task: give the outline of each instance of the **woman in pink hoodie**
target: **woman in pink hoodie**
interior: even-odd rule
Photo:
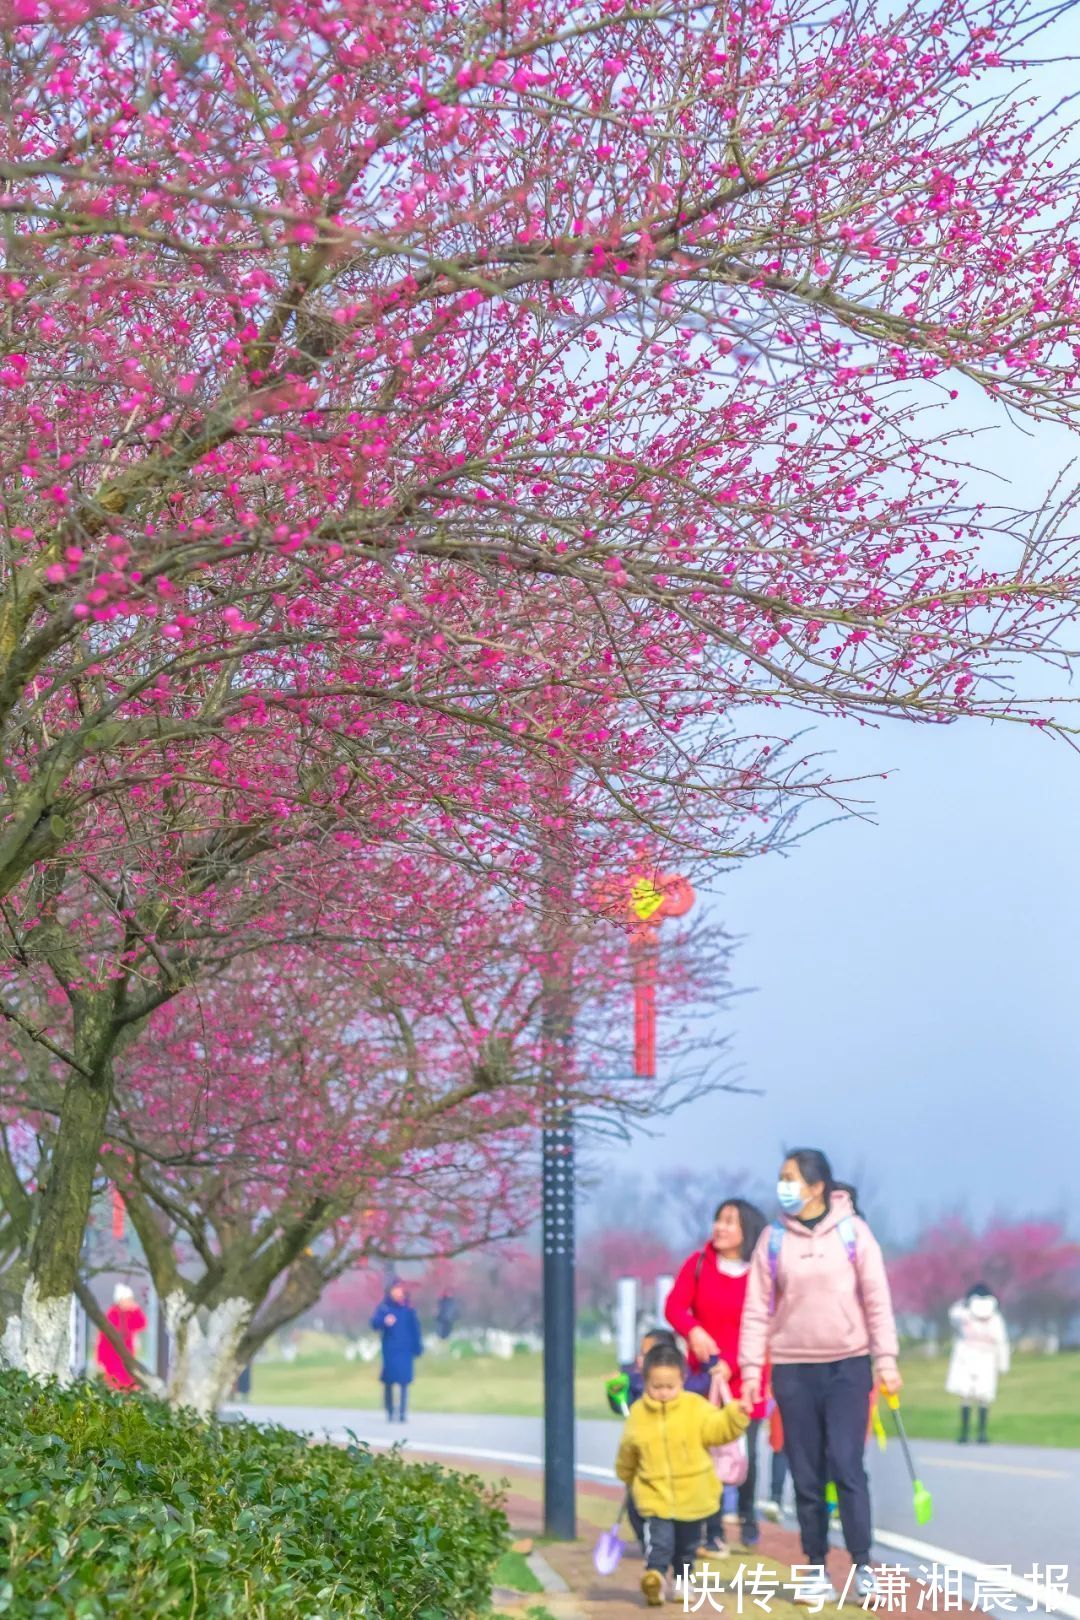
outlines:
[[[772,1363],[772,1389],[780,1411],[806,1563],[821,1570],[820,1579],[804,1583],[795,1598],[816,1605],[837,1596],[825,1571],[828,1542],[827,1482],[834,1479],[846,1546],[856,1567],[852,1587],[861,1599],[878,1590],[869,1560],[872,1537],[870,1499],[863,1455],[874,1379],[889,1393],[900,1390],[897,1335],[881,1249],[856,1207],[853,1189],[835,1181],[827,1157],[816,1149],[799,1149],[787,1155],[776,1191],[784,1217],[763,1232],[753,1254],[739,1341],[743,1399],[753,1401],[766,1363]]]

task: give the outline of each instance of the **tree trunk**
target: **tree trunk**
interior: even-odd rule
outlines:
[[[74,1016],[73,1064],[66,1082],[55,1137],[39,1199],[37,1222],[33,1226],[18,1336],[9,1320],[3,1335],[11,1356],[18,1337],[17,1364],[32,1376],[70,1382],[70,1329],[72,1301],[80,1269],[80,1258],[113,1089],[112,1061],[123,1031],[117,1015],[124,989],[119,981],[102,990],[69,992]]]
[[[211,1307],[197,1307],[180,1289],[168,1294],[164,1302],[166,1321],[172,1341],[167,1395],[171,1405],[190,1408],[204,1417],[213,1414],[230,1392],[241,1369],[238,1350],[253,1313],[252,1301],[238,1296],[224,1298]]]
[[[65,1088],[59,1124],[30,1253],[19,1319],[9,1317],[4,1325],[0,1354],[8,1365],[17,1366],[34,1377],[70,1382],[70,1336],[71,1304],[79,1271],[81,1250],[92,1199],[94,1177],[104,1133],[111,1091],[111,1073],[106,1063],[92,1078],[73,1072]]]

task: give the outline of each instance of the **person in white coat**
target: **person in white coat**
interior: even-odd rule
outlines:
[[[1010,1366],[1009,1340],[997,1299],[986,1283],[977,1283],[969,1291],[965,1299],[954,1304],[949,1313],[955,1336],[946,1382],[946,1391],[961,1400],[959,1443],[966,1443],[970,1437],[971,1408],[978,1407],[978,1443],[988,1443],[988,1411],[996,1397],[999,1374],[1007,1373]]]

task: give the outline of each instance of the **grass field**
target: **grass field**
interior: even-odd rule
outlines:
[[[991,1429],[994,1440],[1019,1444],[1080,1447],[1080,1354],[1066,1353],[1055,1356],[1016,1355],[1011,1373],[1001,1381]],[[537,1416],[542,1410],[541,1357],[530,1352],[507,1361],[478,1356],[455,1361],[448,1356],[422,1358],[411,1397],[416,1410]],[[313,1337],[295,1362],[259,1361],[254,1368],[252,1398],[259,1402],[377,1409],[383,1403],[376,1365],[345,1361],[338,1347]],[[905,1420],[911,1434],[929,1438],[953,1438],[957,1424],[956,1401],[944,1393],[946,1360],[911,1353],[903,1359]],[[576,1384],[577,1414],[585,1419],[610,1416],[603,1394],[603,1379],[613,1371],[611,1348],[587,1344],[579,1346]]]

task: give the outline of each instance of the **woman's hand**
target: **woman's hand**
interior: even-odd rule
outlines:
[[[700,1363],[704,1364],[719,1354],[718,1346],[713,1339],[701,1325],[695,1324],[690,1330],[688,1336],[689,1346],[696,1360]]]
[[[742,1390],[740,1402],[750,1413],[759,1400],[760,1380],[744,1376],[742,1384]]]
[[[898,1370],[894,1370],[881,1374],[879,1381],[882,1389],[886,1395],[894,1396],[899,1394],[904,1383]]]
[[[396,1316],[392,1313],[388,1313],[384,1318],[384,1325],[390,1327],[394,1325],[396,1321]]]
[[[722,1357],[711,1371],[729,1384],[732,1377],[732,1369]]]

